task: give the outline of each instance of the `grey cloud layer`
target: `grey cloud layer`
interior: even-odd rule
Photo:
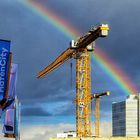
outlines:
[[[0,24],[0,39],[8,39],[12,40],[12,45],[11,49],[13,53],[13,61],[19,64],[19,72],[17,88],[17,93],[19,96],[23,106],[30,106],[30,108],[24,107],[23,114],[27,116],[35,115],[39,116],[48,115],[53,115],[49,112],[43,112],[41,105],[35,108],[31,107],[32,102],[36,105],[43,103],[58,102],[72,102],[75,97],[75,85],[73,84],[72,94],[71,95],[70,82],[70,71],[69,62],[68,62],[50,74],[44,79],[38,80],[36,78],[37,73],[55,59],[62,51],[68,47],[69,39],[57,29],[40,16],[27,7],[26,7],[16,0],[10,1],[11,0],[6,0],[0,3],[0,15],[1,19]],[[100,47],[105,50],[112,60],[117,63],[127,72],[130,77],[136,84],[139,88],[139,70],[140,66],[139,59],[139,53],[140,49],[139,46],[140,42],[139,38],[140,30],[139,31],[140,19],[139,14],[140,10],[139,7],[140,1],[136,0],[133,1],[129,0],[110,1],[80,0],[75,1],[73,0],[59,0],[59,2],[55,0],[50,0],[46,1],[42,0],[41,2],[48,7],[67,20],[83,33],[89,29],[91,25],[95,25],[99,23],[105,22],[109,23],[111,28],[109,37],[106,39],[100,39],[97,41]],[[123,94],[117,85],[113,83],[99,66],[94,65],[92,70],[93,70],[92,78],[93,78],[92,88],[93,88],[92,92],[108,90],[112,90],[112,95],[110,96],[109,103],[105,102],[108,99],[104,99],[104,110],[108,111],[111,107],[111,103],[115,98],[119,98],[118,100],[122,98],[121,94]],[[56,115],[71,115],[71,112],[74,112],[74,106],[72,109],[69,104],[64,110],[57,113]],[[39,113],[35,113],[37,109]],[[74,80],[75,75],[73,75]]]

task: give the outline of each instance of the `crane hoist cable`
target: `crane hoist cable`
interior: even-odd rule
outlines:
[[[72,71],[73,65],[71,61],[70,66],[70,90],[72,93],[72,83],[73,81],[72,76],[73,76],[72,73],[73,75]]]

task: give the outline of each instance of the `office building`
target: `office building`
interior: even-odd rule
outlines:
[[[139,103],[139,97],[134,95],[130,95],[125,101],[118,102],[114,102],[112,105],[112,124],[113,132],[112,130],[113,136],[139,136],[139,122],[140,124],[139,119],[139,108],[140,110]]]

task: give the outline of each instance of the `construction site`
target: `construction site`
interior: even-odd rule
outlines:
[[[107,37],[109,32],[109,28],[108,24],[101,24],[101,25],[93,27],[83,36],[79,37],[77,40],[73,40],[69,43],[69,47],[63,52],[48,66],[38,73],[37,78],[39,79],[44,77],[55,69],[56,69],[65,62],[70,59],[76,60],[76,69],[75,67],[76,73],[76,96],[74,100],[76,108],[76,131],[70,131],[62,133],[58,133],[56,138],[50,138],[50,140],[61,140],[65,139],[70,140],[89,140],[93,139],[98,140],[127,140],[140,139],[138,136],[140,131],[139,125],[140,111],[139,103],[140,97],[135,95],[130,95],[126,101],[118,102],[119,103],[114,102],[112,105],[112,112],[113,110],[112,116],[113,122],[112,126],[113,130],[113,137],[102,137],[100,133],[100,98],[104,96],[109,96],[111,91],[106,91],[99,93],[91,93],[91,74],[90,57],[90,53],[95,51],[96,47],[95,42],[99,37],[103,38]],[[10,55],[7,59],[9,59],[9,63],[6,63],[6,59],[7,58],[1,57],[3,62],[4,60],[6,64],[10,66],[7,73],[8,77],[8,82],[6,82],[6,93],[4,97],[1,101],[1,108],[5,116],[5,120],[3,130],[4,136],[8,138],[14,138],[18,140],[20,139],[20,114],[21,116],[20,109],[20,104],[17,98],[15,93],[16,79],[16,71],[17,65],[13,72],[11,65],[12,65],[12,53],[2,47],[10,48],[10,42],[5,40],[1,40],[2,56]],[[91,125],[91,111],[92,113],[91,104],[93,99],[95,102],[95,132],[92,132]],[[6,71],[6,67],[2,64],[1,72]],[[4,92],[3,87],[1,87],[1,92]],[[132,121],[126,121],[130,119]],[[14,76],[11,74],[15,73]]]
[[[11,2],[7,0],[0,5],[0,15],[2,18],[0,25],[1,32],[0,33],[0,118],[1,122],[0,126],[1,140],[39,140],[130,140],[140,140],[140,97],[139,88],[140,80],[139,71],[140,67],[139,62],[139,49],[138,45],[140,42],[138,36],[140,32],[138,29],[140,22],[139,16],[137,16],[139,9],[139,4],[128,0],[116,2],[91,1],[77,0],[79,1],[69,0],[66,2],[62,0],[57,1],[53,0],[48,1],[42,0],[24,0]],[[132,29],[132,21],[135,21],[135,23]]]
[[[120,121],[119,121],[114,125],[118,125],[117,131],[124,131],[124,133],[114,133],[114,136],[133,136],[133,131],[137,133],[136,134],[134,133],[135,138],[129,137],[117,137],[101,138],[100,131],[100,98],[103,96],[109,96],[111,92],[107,91],[102,93],[95,93],[91,94],[91,79],[90,75],[91,71],[90,66],[90,52],[94,51],[95,49],[95,40],[101,37],[103,38],[108,36],[109,28],[110,27],[106,24],[101,24],[100,26],[94,27],[83,36],[81,37],[77,40],[72,40],[70,43],[70,47],[63,52],[58,58],[48,66],[46,68],[39,72],[37,78],[42,78],[51,72],[62,64],[66,61],[72,58],[76,60],[76,100],[75,98],[76,106],[76,134],[69,132],[64,133],[66,134],[58,134],[57,138],[50,138],[50,140],[64,140],[62,139],[75,140],[93,139],[106,140],[119,140],[128,139],[126,140],[133,139],[140,139],[135,136],[139,136],[139,132],[136,132],[137,130],[138,129],[134,130],[133,129],[133,123],[130,123],[130,134],[127,132],[125,130],[127,126],[123,127],[119,125]],[[95,100],[95,131],[94,136],[91,130],[91,104],[92,100]],[[118,109],[116,112],[117,115],[113,117],[115,117],[119,114]],[[135,103],[138,104],[139,101]],[[126,111],[125,113],[124,111],[124,117],[125,115]],[[135,106],[136,110],[139,110],[136,108]],[[138,126],[139,122],[138,124],[135,124]],[[138,112],[135,113],[138,114]],[[132,119],[132,117],[129,118]],[[127,112],[130,113],[132,112]],[[134,124],[136,123],[135,121]]]

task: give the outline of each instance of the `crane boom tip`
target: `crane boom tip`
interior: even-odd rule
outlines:
[[[41,75],[39,74],[37,74],[36,78],[39,79],[41,78]]]

